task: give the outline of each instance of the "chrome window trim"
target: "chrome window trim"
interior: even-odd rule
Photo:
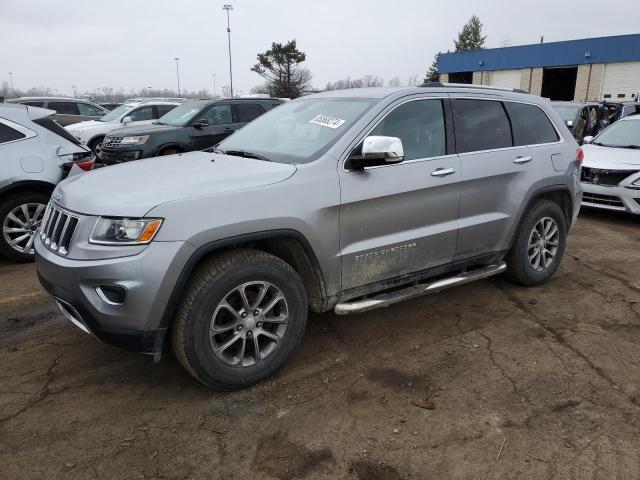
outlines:
[[[346,162],[353,151],[363,139],[367,137],[386,117],[398,108],[410,102],[429,100],[438,100],[442,101],[448,99],[448,96],[443,96],[442,94],[431,96],[427,94],[427,96],[421,96],[414,98],[409,98],[397,104],[393,104],[389,110],[382,112],[382,116],[375,122],[373,126],[362,131],[366,134],[356,136],[356,139],[348,149],[343,153],[341,161],[342,165],[342,171],[348,173],[364,171],[373,169],[386,168],[406,164],[429,161],[437,159],[454,157],[458,154],[446,154],[433,157],[429,157],[414,159],[382,165],[373,166],[369,167],[365,167],[361,170],[355,170],[346,168]],[[443,107],[443,118],[445,126],[445,136],[446,134],[446,114]],[[446,150],[446,135],[445,137],[445,152]]]
[[[23,141],[32,138],[37,137],[38,133],[22,125],[10,120],[0,117],[0,123],[19,132],[25,136],[18,139],[12,140],[5,142],[0,142],[0,145],[7,145],[13,143]]]

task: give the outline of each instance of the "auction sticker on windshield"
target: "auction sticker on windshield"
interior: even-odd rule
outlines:
[[[308,122],[310,123],[335,129],[345,123],[345,120],[337,118],[327,115],[318,115]]]

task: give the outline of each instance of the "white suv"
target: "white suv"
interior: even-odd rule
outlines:
[[[101,158],[101,147],[104,136],[113,130],[124,127],[149,124],[161,117],[181,103],[180,101],[170,100],[149,99],[145,100],[128,101],[97,120],[84,121],[65,127],[69,132],[94,152],[98,160]]]

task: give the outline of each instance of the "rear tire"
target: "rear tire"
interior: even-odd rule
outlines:
[[[518,229],[514,243],[506,258],[507,264],[506,276],[511,280],[526,286],[532,286],[544,284],[548,281],[558,268],[565,251],[566,246],[567,228],[564,213],[558,204],[549,200],[538,200],[525,214]]]
[[[34,262],[35,255],[34,244],[36,231],[40,226],[46,206],[50,197],[44,193],[36,192],[24,192],[5,198],[0,204],[0,253],[8,258],[18,262]]]
[[[197,380],[211,388],[219,390],[233,390],[253,385],[274,373],[297,348],[305,330],[307,315],[306,295],[300,278],[289,265],[277,257],[258,250],[240,249],[217,255],[207,260],[195,270],[173,323],[171,336],[174,353],[180,362]]]

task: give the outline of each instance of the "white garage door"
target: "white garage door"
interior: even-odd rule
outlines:
[[[521,70],[501,70],[499,71],[493,71],[491,79],[491,85],[494,86],[510,88],[520,88],[521,80]]]
[[[602,92],[603,99],[612,100],[631,100],[636,93],[640,90],[640,62],[624,62],[622,63],[614,63],[605,65]]]

